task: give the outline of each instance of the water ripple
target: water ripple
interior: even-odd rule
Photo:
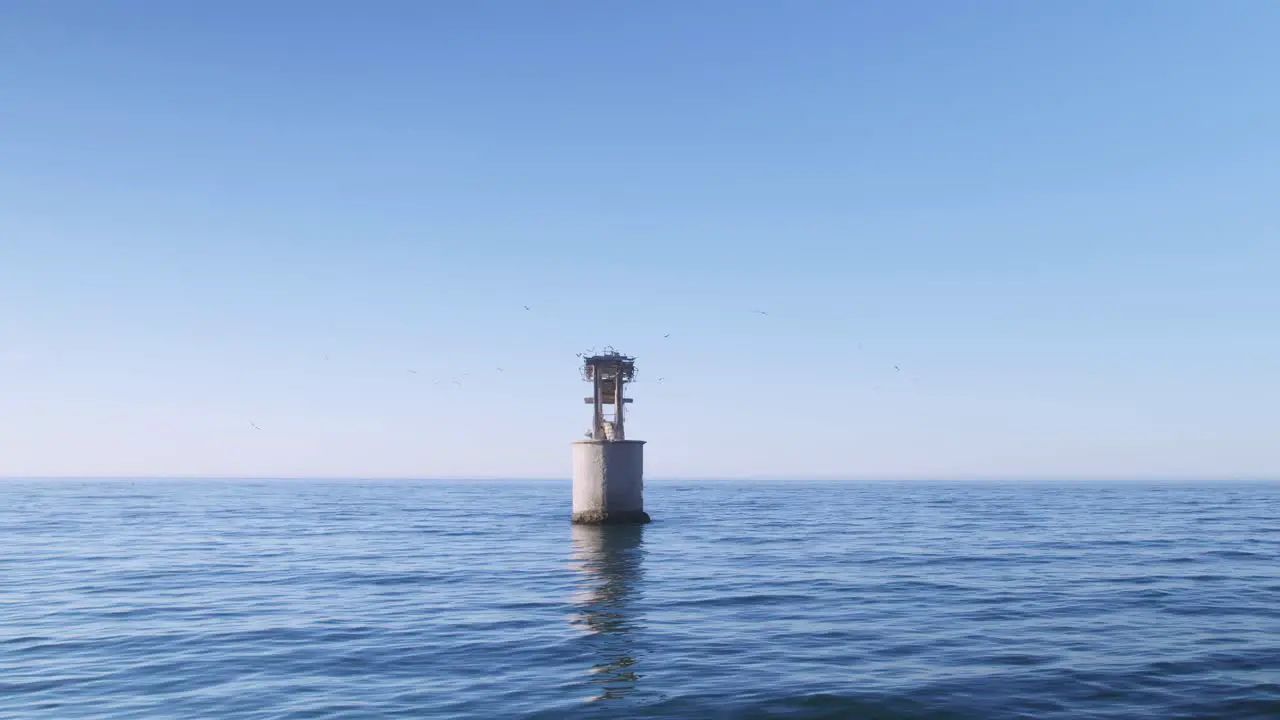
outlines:
[[[79,718],[712,717],[873,718],[1280,718],[1280,486],[1263,484],[769,483],[650,483],[646,501],[657,522],[642,528],[581,528],[568,525],[566,482],[9,482],[0,488],[0,717],[74,720]]]

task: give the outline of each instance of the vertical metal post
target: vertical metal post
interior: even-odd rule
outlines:
[[[615,418],[615,428],[614,439],[621,440],[625,439],[624,424],[623,418],[625,413],[623,409],[625,404],[623,392],[624,386],[623,372],[620,367],[615,380],[616,385],[615,396],[616,409]]]
[[[603,409],[602,405],[603,397],[603,390],[599,366],[594,366],[593,371],[594,407],[593,422],[593,428],[592,432],[594,441],[604,439],[603,424]]]

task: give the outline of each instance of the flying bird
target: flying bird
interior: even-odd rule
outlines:
[[[766,316],[769,314],[768,312],[759,310],[755,310],[754,313]]]
[[[407,372],[411,374],[417,374],[417,371],[415,370],[408,370]]]
[[[250,423],[249,423],[252,428],[256,430],[261,430],[261,428],[251,421]]]
[[[524,305],[523,308],[527,311],[531,310],[530,306],[526,305]]]
[[[667,333],[663,335],[663,338],[669,338],[670,334],[671,333]]]
[[[503,368],[499,367],[495,369],[498,371],[496,372],[503,372]]]
[[[896,371],[900,371],[900,368],[896,365],[894,365],[895,372]]]

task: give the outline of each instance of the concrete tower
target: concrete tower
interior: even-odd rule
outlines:
[[[602,353],[585,357],[582,372],[583,378],[592,383],[593,394],[584,401],[593,406],[592,425],[587,439],[573,443],[573,473],[572,522],[584,524],[616,524],[647,523],[651,519],[643,510],[643,441],[625,439],[624,406],[632,401],[624,395],[625,384],[633,379],[635,374],[634,358],[607,349]],[[613,407],[612,417],[606,416],[605,405]]]

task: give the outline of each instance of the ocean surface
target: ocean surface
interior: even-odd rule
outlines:
[[[747,718],[1280,718],[1280,485],[1211,483],[649,482],[645,505],[656,521],[641,528],[582,528],[569,525],[569,482],[115,481],[0,481],[0,718],[271,718],[582,717]]]

